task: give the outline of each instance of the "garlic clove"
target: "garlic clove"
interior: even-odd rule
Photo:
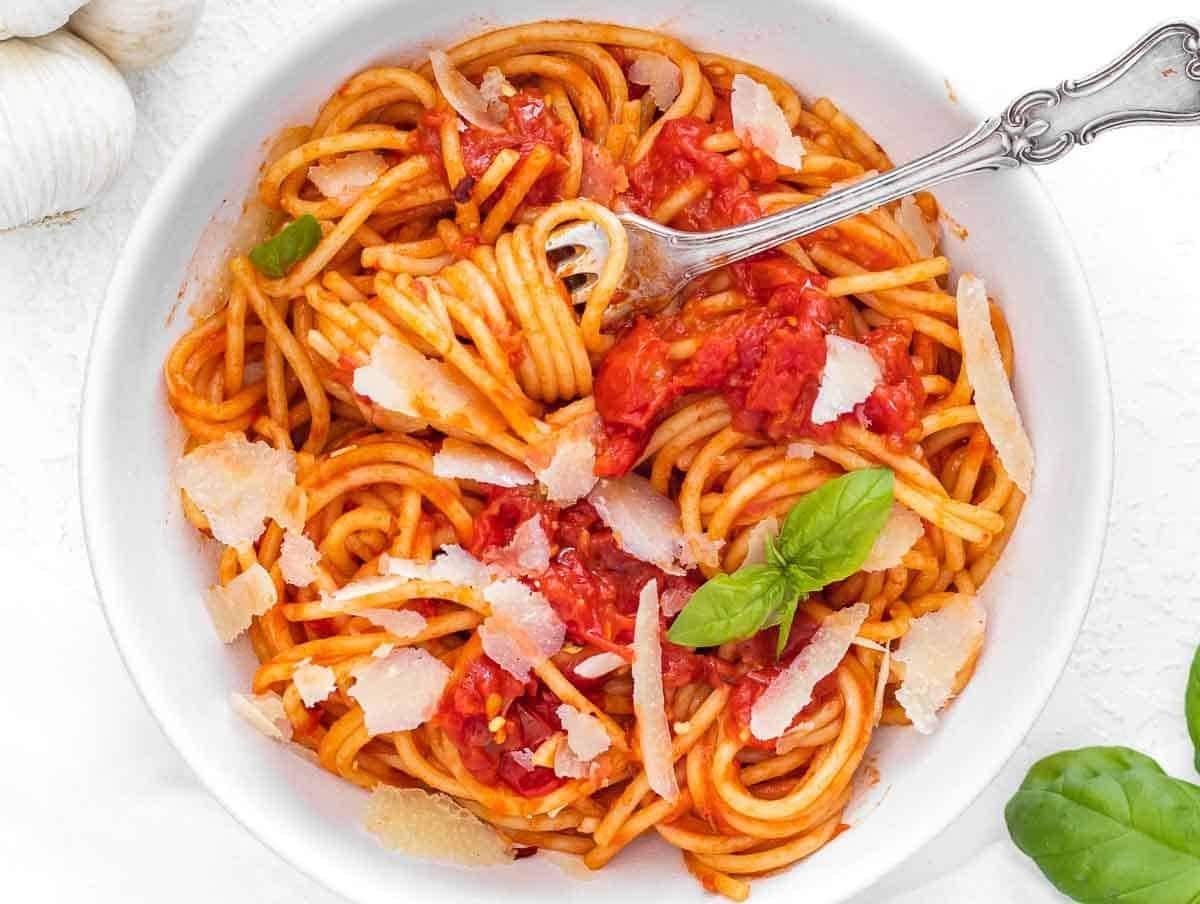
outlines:
[[[12,228],[86,206],[109,186],[130,158],[135,128],[135,105],[123,77],[103,54],[73,34],[61,30],[42,37],[0,41],[0,154],[0,229]]]
[[[47,34],[63,26],[74,12],[84,5],[87,0],[0,0],[0,41],[15,37],[35,37]]]
[[[160,62],[181,47],[191,35],[203,9],[203,0],[91,0],[70,18],[70,29],[106,54],[121,69],[140,69]]]

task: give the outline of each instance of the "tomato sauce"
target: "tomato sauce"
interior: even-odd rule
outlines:
[[[524,749],[534,750],[562,727],[555,711],[561,701],[532,677],[529,682],[521,682],[481,653],[466,669],[461,678],[447,688],[432,722],[445,732],[457,749],[467,770],[480,782],[494,787],[502,782],[517,793],[527,797],[540,796],[551,792],[564,782],[550,768],[535,766],[529,770],[514,758],[513,752]],[[490,731],[489,724],[496,714],[505,717],[504,727],[498,732]]]
[[[626,654],[633,637],[634,619],[641,589],[650,579],[657,582],[660,593],[675,588],[691,591],[701,583],[699,577],[671,575],[624,552],[594,509],[585,499],[565,508],[540,499],[527,490],[495,488],[475,520],[475,534],[468,550],[486,563],[500,560],[517,527],[530,517],[539,516],[551,547],[551,565],[539,576],[528,579],[530,585],[543,594],[565,624],[570,642]]]
[[[568,130],[552,111],[541,92],[533,88],[524,88],[511,97],[503,98],[509,111],[501,131],[491,131],[471,125],[459,134],[464,166],[467,172],[468,182],[465,186],[450,186],[458,201],[465,201],[475,183],[486,171],[500,151],[506,148],[516,149],[523,160],[536,145],[544,145],[555,153],[554,161],[534,184],[524,199],[526,204],[537,206],[548,204],[561,198],[560,184],[567,167],[566,153]],[[454,116],[452,111],[430,111],[425,113],[418,128],[418,142],[422,151],[435,159],[437,166],[441,167],[441,147],[439,132],[444,116]],[[497,197],[502,193],[504,185],[511,177],[511,173],[491,197]]]

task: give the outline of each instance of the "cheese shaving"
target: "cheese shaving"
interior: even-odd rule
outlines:
[[[541,516],[535,514],[520,524],[516,529],[510,542],[498,554],[496,558],[491,564],[500,570],[516,577],[535,577],[542,574],[550,565],[550,542],[545,532]]]
[[[617,544],[626,552],[669,573],[682,574],[683,570],[675,564],[676,559],[684,557],[685,545],[679,510],[675,502],[657,491],[646,478],[636,474],[628,474],[618,479],[599,479],[587,498],[605,523],[612,531]]]
[[[974,403],[980,419],[1008,475],[1026,495],[1030,492],[1034,467],[1034,454],[1030,440],[1024,429],[991,322],[989,305],[983,281],[969,273],[959,278],[957,290],[957,307],[958,325],[963,347],[963,360],[974,394]]]
[[[606,651],[596,654],[576,663],[572,670],[577,676],[586,679],[596,679],[604,676],[627,664],[626,660],[621,656],[615,653]]]
[[[326,198],[333,199],[345,206],[350,205],[387,170],[387,162],[375,151],[363,151],[348,154],[329,163],[311,166],[308,171],[308,178]]]
[[[758,522],[749,530],[745,557],[742,562],[742,566],[764,564],[767,560],[767,549],[769,541],[777,537],[780,529],[780,524],[778,519],[772,516]]]
[[[785,458],[794,459],[811,460],[815,453],[816,448],[812,443],[801,441],[788,444],[785,451]]]
[[[912,241],[921,258],[928,258],[934,255],[938,233],[938,224],[928,222],[913,196],[906,196],[901,199],[895,218],[897,224]]]
[[[417,788],[400,788],[380,783],[373,792],[366,808],[364,824],[386,847],[410,856],[442,863],[473,867],[507,864],[513,860],[513,853],[509,844],[492,828],[446,795]]]
[[[285,532],[281,547],[279,561],[281,573],[286,583],[296,587],[306,587],[317,579],[316,567],[320,561],[321,554],[311,539],[304,534],[289,530]]]
[[[336,678],[334,670],[326,666],[313,664],[310,658],[305,658],[298,663],[293,673],[292,680],[305,706],[310,708],[328,698],[336,688]]]
[[[453,109],[472,125],[493,132],[499,131],[506,118],[507,105],[489,105],[480,90],[467,79],[455,66],[447,54],[440,50],[432,50],[429,57],[437,87]]]
[[[647,51],[639,54],[627,70],[627,78],[631,83],[646,86],[649,94],[658,110],[665,111],[674,103],[681,90],[682,78],[678,65],[664,55],[651,51]]]
[[[574,432],[566,432],[555,440],[548,465],[534,472],[544,488],[548,499],[553,502],[565,505],[570,504],[587,495],[597,481],[594,471],[596,459],[596,449],[591,437]]]
[[[492,404],[473,384],[444,362],[426,357],[409,345],[389,335],[383,335],[373,345],[368,363],[355,369],[352,382],[354,391],[380,406],[410,420],[409,429],[416,429],[431,422],[443,430],[481,430],[502,429],[503,423],[495,413]]]
[[[894,503],[884,524],[871,549],[861,567],[862,571],[872,572],[888,570],[901,564],[904,556],[924,534],[924,525],[919,515],[902,505]]]
[[[561,649],[565,636],[565,626],[543,595],[515,579],[507,578],[489,585],[482,594],[493,610],[478,629],[484,652],[501,667],[520,680],[527,680],[530,670]]]
[[[919,733],[930,734],[936,726],[937,713],[950,698],[957,675],[982,644],[986,622],[986,613],[974,597],[963,596],[950,604],[914,619],[893,656],[896,661],[904,665],[903,679],[895,697]]]
[[[660,609],[665,617],[670,618],[676,615],[684,609],[693,595],[693,590],[686,587],[670,587],[661,594],[660,603]]]
[[[733,129],[744,143],[752,144],[787,169],[798,170],[802,166],[804,147],[800,138],[792,134],[784,113],[775,100],[768,87],[739,72],[732,80],[731,109]]]
[[[522,464],[492,449],[453,438],[446,438],[441,448],[433,457],[432,473],[438,477],[454,479],[465,479],[503,487],[513,487],[533,484],[536,480],[533,473]]]
[[[280,741],[290,740],[292,736],[292,727],[280,695],[272,691],[264,694],[252,695],[237,693],[231,694],[230,702],[234,711],[262,734],[273,740]]]
[[[882,377],[879,364],[869,348],[861,343],[829,333],[826,337],[826,360],[819,387],[818,394],[812,408],[811,419],[813,424],[825,424],[836,420],[839,416],[853,411],[855,407],[869,397]]]
[[[424,562],[385,555],[380,557],[380,570],[382,574],[411,580],[448,583],[482,590],[492,582],[492,575],[486,566],[460,546],[454,544],[445,546],[432,561]]]
[[[845,656],[856,634],[869,613],[869,606],[865,603],[859,603],[833,613],[825,619],[810,641],[771,683],[751,707],[750,730],[754,737],[763,740],[774,739],[785,733],[794,719],[812,700],[812,693],[818,681],[835,670]]]
[[[237,576],[224,586],[218,585],[209,588],[205,595],[205,603],[218,636],[224,643],[230,643],[243,633],[251,624],[253,618],[264,614],[274,606],[277,601],[276,587],[269,573],[257,562],[248,569]]]
[[[433,715],[451,674],[447,666],[424,649],[405,647],[392,652],[384,659],[373,658],[369,663],[356,667],[351,674],[355,680],[347,693],[359,703],[363,711],[365,727],[371,736],[417,728]]]
[[[632,668],[634,708],[643,763],[649,787],[664,800],[674,801],[680,793],[673,766],[672,738],[666,710],[662,676],[662,656],[659,614],[659,599],[656,581],[651,580],[644,585],[640,593],[634,631],[634,659]]]
[[[563,703],[557,708],[556,713],[567,734],[567,743],[571,751],[582,761],[587,762],[593,760],[611,747],[611,740],[599,719],[589,714],[582,712],[572,705]]]
[[[296,463],[295,454],[289,450],[275,448],[264,442],[249,442],[241,433],[228,433],[221,439],[198,446],[180,460],[175,469],[175,481],[205,516],[214,537],[225,545],[239,547],[257,541],[262,534],[268,517],[287,517],[290,495],[295,486]]]
[[[428,625],[427,621],[419,612],[405,609],[397,610],[385,608],[366,608],[355,610],[353,614],[364,618],[374,624],[384,628],[387,632],[400,639],[408,639],[418,636]]]

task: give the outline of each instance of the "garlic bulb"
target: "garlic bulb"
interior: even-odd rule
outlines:
[[[135,127],[135,111],[132,97],[122,76],[99,51],[65,30],[28,40],[16,38],[0,42],[0,180],[0,229],[14,227],[85,206],[108,187],[130,157]]]
[[[66,23],[69,16],[85,4],[86,0],[0,0],[0,41],[13,37],[34,37],[44,35],[59,28]]]
[[[203,8],[203,0],[92,0],[70,18],[70,29],[101,50],[118,66],[125,69],[138,69],[157,63],[178,49],[190,36]]]

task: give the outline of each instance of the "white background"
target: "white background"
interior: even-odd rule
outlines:
[[[88,337],[109,272],[139,207],[172,153],[244,74],[334,0],[210,0],[198,34],[185,50],[161,67],[130,77],[140,114],[133,163],[108,195],[70,223],[0,234],[0,401],[5,432],[0,464],[0,574],[4,574],[4,701],[0,737],[0,854],[7,900],[18,901],[340,902],[269,852],[239,827],[199,785],[160,733],[132,686],[105,629],[84,555],[76,494],[76,428]],[[982,798],[932,846],[855,903],[1014,902],[1029,904],[1061,900],[1005,839],[1001,808],[1031,761],[1058,748],[1096,743],[1135,744],[1180,776],[1195,779],[1181,710],[1188,659],[1200,633],[1195,557],[1200,515],[1196,485],[1200,448],[1200,281],[1195,277],[1200,256],[1200,130],[1145,129],[1109,135],[1042,174],[1080,251],[1107,338],[1116,409],[1117,470],[1108,547],[1091,612],[1062,682],[1024,745]],[[1086,72],[1157,22],[1195,10],[1191,3],[1154,0],[1120,4],[1015,0],[989,4],[855,2],[933,64],[981,112],[999,111],[1014,95]],[[564,3],[564,14],[603,16],[602,8]],[[1025,599],[1007,604],[1054,607],[1055,599]],[[1070,544],[1073,525],[1062,524],[1061,543]]]

